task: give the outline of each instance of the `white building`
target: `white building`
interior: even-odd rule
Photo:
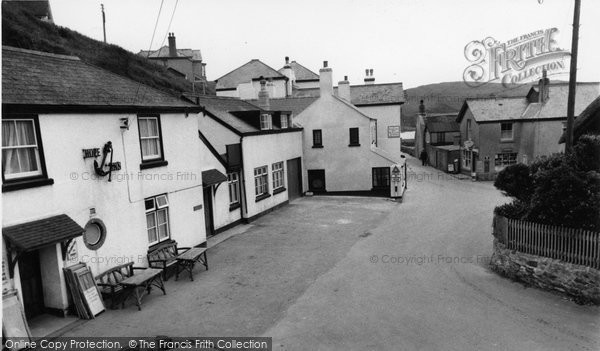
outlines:
[[[332,71],[324,61],[324,67],[320,71],[320,90],[318,99],[295,117],[293,121],[304,128],[304,161],[307,174],[305,185],[309,191],[317,193],[379,194],[390,196],[390,171],[394,164],[404,165],[404,161],[399,152],[395,155],[379,148],[378,120],[367,115],[350,102],[350,92],[347,86],[339,89],[336,97],[332,83]],[[403,186],[399,192],[403,192]]]
[[[199,137],[197,131],[199,107],[159,91],[85,63],[74,57],[3,47],[2,63],[3,67],[2,107],[3,157],[2,197],[3,205],[3,254],[6,278],[3,289],[17,289],[28,319],[46,312],[65,316],[68,306],[67,290],[62,268],[78,262],[87,262],[94,275],[119,264],[134,262],[135,266],[146,266],[146,254],[154,245],[173,240],[181,246],[201,246],[206,244],[205,221],[203,211],[203,185],[212,186],[220,181],[214,156]]]

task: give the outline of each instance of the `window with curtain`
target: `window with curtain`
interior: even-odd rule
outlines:
[[[38,176],[43,175],[36,129],[36,125],[34,119],[2,119],[2,149],[3,167],[4,179],[9,180]]]
[[[168,202],[167,195],[161,195],[145,199],[145,208],[147,224],[148,241],[150,245],[153,245],[166,240],[170,239],[170,237],[168,207]]]
[[[140,141],[142,156],[142,161],[149,161],[162,159],[162,148],[160,134],[160,121],[158,116],[144,117],[140,116],[138,119],[139,132],[140,136]]]

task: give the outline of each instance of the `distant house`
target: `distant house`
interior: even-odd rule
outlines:
[[[446,172],[451,172],[458,171],[458,161],[460,158],[460,127],[456,120],[457,114],[433,114],[426,116],[424,130],[425,148],[428,155],[428,164],[436,168]]]
[[[157,50],[151,51],[140,51],[138,55],[145,57],[166,67],[176,75],[184,78],[191,82],[206,82],[206,63],[203,62],[201,51],[197,49],[178,49],[176,43],[176,38],[173,32],[168,34],[168,46],[164,46]]]
[[[474,176],[478,179],[494,179],[497,173],[507,166],[520,162],[527,164],[535,159],[564,151],[564,146],[558,143],[565,127],[567,106],[568,84],[564,83],[551,84],[546,77],[539,81],[538,87],[532,87],[526,97],[502,98],[466,99],[456,121],[460,124],[461,140],[461,172]],[[575,107],[575,114],[578,115],[598,96],[600,85],[596,83],[578,83]]]
[[[307,190],[316,193],[383,194],[390,197],[391,180],[390,171],[395,164],[404,164],[399,152],[394,155],[379,148],[377,119],[370,117],[351,103],[350,90],[342,85],[339,96],[335,96],[332,81],[332,71],[325,60],[324,66],[320,71],[320,89],[319,98],[295,117],[294,122],[304,127],[304,162],[307,174],[305,183]],[[397,193],[402,193],[405,186],[398,183],[396,187]]]
[[[214,153],[224,161],[228,182],[227,187],[216,188],[212,195],[214,207],[219,213],[215,213],[214,233],[218,233],[241,222],[248,222],[298,197],[303,195],[302,176],[303,164],[302,129],[292,125],[291,110],[281,110],[270,105],[266,92],[266,80],[260,82],[262,89],[257,105],[235,98],[200,96],[199,101],[204,110],[198,126],[201,137],[214,146]],[[298,113],[301,107],[295,107]]]
[[[587,134],[593,134],[597,135],[600,134],[600,96],[599,96],[587,106],[575,120],[573,130],[573,141],[576,142],[578,138],[582,135]],[[561,135],[560,143],[565,143],[565,137],[564,133],[562,137]]]
[[[235,97],[243,99],[257,99],[259,91],[261,90],[260,82],[263,78],[267,80],[266,88],[271,98],[284,98],[291,95],[291,80],[281,73],[257,59],[254,59],[224,75],[216,80],[216,92],[217,96]]]
[[[286,76],[290,81],[293,89],[302,89],[319,88],[319,75],[302,65],[295,61],[289,61],[289,57],[285,56],[285,64],[278,72]]]
[[[126,78],[85,63],[76,57],[3,47],[2,58],[2,131],[3,135],[2,200],[3,204],[2,231],[3,266],[8,268],[2,286],[18,290],[28,319],[49,312],[64,316],[69,308],[68,290],[62,268],[78,262],[87,263],[95,275],[117,265],[132,262],[137,266],[147,266],[146,255],[149,249],[173,241],[184,247],[207,245],[203,209],[203,189],[227,181],[226,177],[213,166],[219,163],[198,135],[199,106]]]

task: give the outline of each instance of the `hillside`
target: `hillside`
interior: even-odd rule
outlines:
[[[406,102],[403,106],[402,122],[404,130],[410,130],[414,128],[420,100],[424,100],[425,109],[429,113],[437,113],[458,112],[466,98],[485,97],[504,97],[525,96],[534,83],[521,85],[516,85],[508,88],[499,83],[489,83],[477,88],[468,87],[463,81],[457,82],[447,82],[424,85],[418,87],[405,90],[406,98]]]
[[[167,69],[116,45],[108,44],[90,38],[70,29],[39,20],[31,14],[17,2],[9,3],[2,1],[2,45],[66,55],[76,56],[85,62],[177,96],[184,92],[202,91],[201,85],[197,83],[195,89],[188,80],[172,75]],[[208,83],[207,93],[214,94],[214,84]]]

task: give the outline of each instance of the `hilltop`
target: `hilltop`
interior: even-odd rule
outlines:
[[[167,69],[116,45],[110,44],[95,40],[70,29],[47,22],[38,19],[18,2],[9,3],[2,1],[2,45],[66,55],[76,56],[85,62],[177,96],[185,92],[189,93],[202,91],[202,86],[198,82],[194,88],[189,81],[171,74]],[[214,83],[208,82],[207,93],[214,95]]]
[[[463,103],[466,98],[487,97],[506,97],[525,96],[534,83],[518,85],[515,85],[508,88],[499,83],[489,83],[476,88],[471,87],[460,81],[455,82],[446,82],[424,85],[405,90],[406,102],[403,106],[402,118],[403,130],[410,130],[414,128],[420,100],[424,100],[425,109],[429,113],[458,113]]]

